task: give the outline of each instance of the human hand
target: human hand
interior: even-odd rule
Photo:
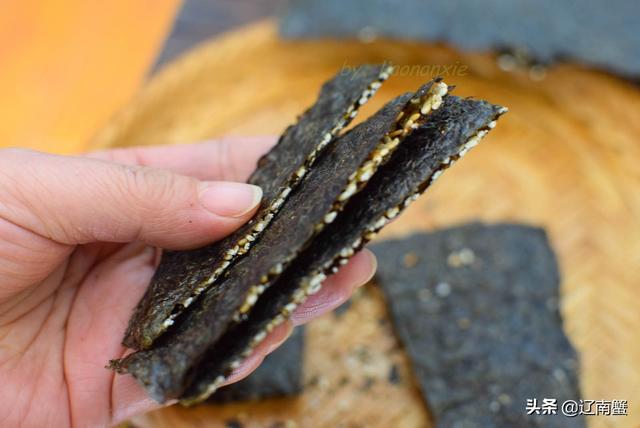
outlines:
[[[83,157],[66,157],[16,149],[0,150],[0,426],[100,426],[111,425],[157,406],[131,376],[118,376],[104,367],[108,360],[122,357],[127,351],[120,343],[132,310],[146,289],[158,260],[156,247],[179,250],[201,246],[229,234],[254,214],[261,194],[251,186],[211,180],[245,181],[258,158],[273,142],[272,138],[228,140],[186,146],[121,149],[94,153]],[[253,371],[266,355],[284,341],[295,324],[301,324],[336,307],[347,299],[356,287],[368,281],[375,271],[375,257],[365,249],[336,274],[325,281],[325,286],[296,311],[290,322],[278,326],[233,375],[228,382],[235,382]]]

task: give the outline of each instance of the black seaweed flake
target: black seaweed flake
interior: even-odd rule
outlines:
[[[366,188],[351,199],[340,216],[318,235],[311,245],[296,260],[295,266],[285,271],[275,284],[267,290],[250,313],[247,321],[231,327],[209,352],[194,375],[195,382],[190,386],[182,398],[183,404],[193,404],[205,399],[239,362],[263,339],[270,328],[285,320],[306,295],[317,291],[325,275],[347,260],[379,230],[389,219],[395,216],[447,168],[459,158],[495,125],[495,121],[506,109],[480,101],[449,96],[445,98],[441,107],[428,116],[428,120],[411,133],[398,148],[390,159],[370,180]]]
[[[398,365],[397,364],[393,364],[390,368],[388,375],[388,382],[394,385],[397,385],[402,383],[402,379],[400,374]]]
[[[244,428],[244,426],[240,420],[236,419],[229,419],[225,421],[225,424],[226,428]]]
[[[250,248],[252,241],[245,238],[250,235],[255,239],[278,210],[291,190],[297,184],[314,162],[319,152],[330,145],[333,138],[355,115],[360,105],[364,104],[388,76],[390,69],[384,66],[362,66],[352,71],[344,70],[324,85],[316,103],[302,115],[298,123],[287,128],[275,147],[259,160],[257,169],[247,182],[260,186],[263,190],[263,204],[254,219],[223,240],[197,250],[174,252],[166,251],[146,293],[139,303],[131,319],[123,342],[125,346],[136,349],[146,349],[164,331],[173,324],[173,319],[228,268],[232,261]]]
[[[384,242],[372,247],[380,261],[376,279],[386,296],[395,328],[411,359],[414,373],[420,383],[423,395],[439,427],[464,426],[482,426],[507,427],[517,426],[584,427],[584,418],[568,418],[562,415],[560,407],[565,400],[579,400],[577,356],[564,333],[557,303],[559,296],[559,272],[553,252],[543,230],[528,226],[507,224],[489,225],[474,223],[453,228]],[[537,399],[540,406],[543,398],[557,399],[557,415],[530,416],[525,410],[527,399]],[[404,254],[419,254],[419,262],[409,270],[403,263]]]

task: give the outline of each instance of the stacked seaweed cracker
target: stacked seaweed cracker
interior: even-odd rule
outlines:
[[[275,147],[261,159],[248,182],[262,187],[264,194],[261,209],[247,225],[223,240],[198,250],[165,253],[147,291],[133,315],[123,343],[138,351],[110,365],[120,372],[132,374],[160,403],[174,398],[187,405],[197,403],[209,397],[272,330],[287,319],[306,297],[318,291],[324,279],[344,264],[388,222],[396,216],[494,127],[496,119],[507,109],[480,100],[459,98],[448,94],[453,89],[440,79],[431,80],[413,93],[404,94],[394,99],[365,121],[346,132],[341,132],[392,71],[385,66],[363,66],[351,71],[343,71],[323,85],[317,102],[304,113],[296,124],[287,128]]]

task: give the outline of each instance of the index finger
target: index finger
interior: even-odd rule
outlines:
[[[244,182],[255,168],[257,161],[276,141],[276,137],[264,136],[256,137],[231,137],[193,144],[160,146],[142,146],[127,148],[118,148],[87,153],[86,157],[105,160],[127,165],[146,166],[170,170],[176,173],[193,177],[203,180],[230,181],[239,181]]]

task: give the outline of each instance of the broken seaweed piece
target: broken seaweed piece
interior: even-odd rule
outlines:
[[[424,85],[414,94],[406,94],[393,100],[370,118],[339,138],[319,161],[287,201],[286,208],[272,222],[264,232],[260,242],[231,268],[220,282],[205,292],[174,328],[158,341],[157,346],[130,355],[115,366],[133,375],[148,389],[153,397],[161,401],[179,397],[192,380],[194,369],[205,355],[207,349],[215,343],[234,321],[240,321],[253,306],[258,298],[320,231],[337,218],[344,205],[368,182],[377,170],[401,144],[400,140],[410,134],[421,121],[440,106],[448,88],[443,82],[436,80]]]
[[[304,113],[296,124],[287,128],[274,148],[260,159],[257,168],[247,182],[263,188],[262,206],[252,220],[224,239],[203,248],[187,251],[165,251],[160,264],[145,294],[139,303],[130,321],[123,343],[127,347],[137,349],[148,348],[156,338],[175,322],[175,318],[196,299],[199,294],[212,285],[237,258],[246,253],[279,210],[288,196],[310,169],[321,152],[330,146],[335,137],[355,116],[359,108],[372,96],[392,70],[385,66],[362,66],[352,70],[342,70],[337,76],[325,83],[315,104]]]
[[[207,400],[207,403],[215,404],[242,401],[295,396],[301,393],[303,388],[304,326],[295,328],[291,336],[275,351],[267,356],[261,365],[251,374],[246,378],[236,383],[221,388]]]
[[[316,237],[311,245],[296,259],[296,263],[284,272],[274,285],[265,291],[250,313],[246,321],[230,327],[220,341],[211,347],[193,377],[194,381],[183,395],[181,402],[186,405],[194,404],[205,399],[221,385],[232,370],[239,365],[266,336],[273,328],[287,319],[295,308],[310,294],[317,292],[327,274],[334,272],[379,231],[388,221],[396,216],[443,172],[472,147],[495,125],[495,121],[506,109],[483,101],[447,96],[436,109],[406,137],[391,157],[369,181],[365,189],[353,197],[346,205],[343,212]]]
[[[513,224],[484,225],[479,222],[430,233],[416,234],[404,239],[383,242],[372,247],[379,260],[377,281],[385,294],[396,330],[410,358],[424,398],[434,416],[438,427],[467,426],[510,427],[514,426],[583,427],[583,417],[567,418],[560,413],[560,406],[566,400],[579,400],[577,356],[563,331],[558,305],[559,272],[553,252],[543,229]],[[543,398],[557,399],[558,415],[526,415],[526,399],[536,399],[540,405]],[[408,269],[402,259],[410,253],[418,255],[417,263]]]

